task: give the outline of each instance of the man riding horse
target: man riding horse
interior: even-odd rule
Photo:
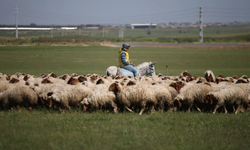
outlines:
[[[134,74],[134,77],[138,76],[138,73],[133,63],[129,61],[129,55],[128,51],[130,47],[130,44],[126,43],[123,43],[122,47],[119,51],[119,56],[118,61],[119,59],[119,65],[120,67],[130,71]]]

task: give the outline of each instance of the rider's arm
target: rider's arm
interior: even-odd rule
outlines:
[[[126,61],[125,57],[126,59],[126,54],[124,53],[122,53],[121,56],[122,63],[125,65],[129,65],[130,63]]]

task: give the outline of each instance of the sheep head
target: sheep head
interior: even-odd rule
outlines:
[[[60,102],[60,98],[58,96],[54,95],[53,96],[53,92],[52,95],[48,96],[47,100],[48,102],[48,107],[52,107],[53,104],[58,104]]]
[[[135,85],[137,84],[133,81],[129,81],[127,84],[127,86],[130,86]]]
[[[208,81],[203,77],[200,77],[196,83],[203,83]]]
[[[13,83],[14,84],[19,82],[21,80],[14,78],[12,78],[9,82],[9,83]]]
[[[43,84],[47,84],[48,83],[52,84],[54,82],[51,81],[47,78],[44,79],[40,82]]]
[[[100,84],[104,84],[104,81],[101,79],[99,79],[96,83],[96,85]]]
[[[74,77],[71,77],[67,83],[68,84],[73,85],[77,85],[79,82],[78,78]]]
[[[121,87],[117,84],[119,83],[112,83],[109,87],[109,91],[115,92],[114,93],[117,97],[117,93],[121,91]]]
[[[89,98],[84,98],[80,103],[81,107],[82,105],[85,112],[86,111],[91,107],[91,104],[89,100],[87,99]]]
[[[81,76],[78,78],[79,82],[82,82],[87,81],[87,78],[83,76]]]
[[[178,94],[175,98],[174,103],[175,108],[177,106],[181,107],[184,100],[184,96],[182,94]]]
[[[185,86],[185,83],[181,82],[182,81],[178,81],[176,82],[172,82],[169,86],[173,87],[174,88],[175,88],[178,93],[180,92],[181,88]]]
[[[217,102],[218,102],[217,98],[214,96],[215,95],[210,93],[206,95],[205,102],[207,104],[211,104],[211,105],[216,103]]]
[[[68,76],[69,78],[69,75],[67,74],[65,74],[61,76],[60,75],[59,79],[66,80]]]
[[[94,75],[90,77],[91,82],[94,83],[97,78],[97,77],[98,76]]]

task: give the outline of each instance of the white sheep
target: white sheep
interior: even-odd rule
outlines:
[[[114,83],[115,87],[113,91],[116,93],[118,102],[131,112],[132,110],[128,107],[137,107],[137,106],[141,107],[141,109],[139,115],[142,115],[148,105],[151,111],[155,108],[154,107],[157,103],[156,96],[155,98],[154,90],[148,87],[149,86],[145,84],[141,84],[129,86],[122,86],[116,83]]]
[[[178,102],[179,106],[180,107],[184,105],[186,105],[188,106],[188,110],[186,111],[190,112],[190,108],[194,105],[197,109],[197,110],[201,112],[201,108],[200,110],[199,105],[204,105],[206,96],[209,92],[213,90],[213,88],[209,85],[205,83],[206,84],[193,84],[184,86],[180,91],[180,93],[176,96],[175,100]]]
[[[159,106],[158,107],[161,112],[165,110],[166,110],[167,106],[171,112],[172,111],[174,102],[172,99],[172,96],[168,89],[168,88],[165,87],[160,84],[157,85],[148,85],[149,89],[152,89],[154,93],[155,97],[157,101],[157,105],[155,106]]]
[[[70,106],[74,107],[78,107],[81,101],[90,94],[91,94],[92,90],[89,88],[83,85],[79,85],[80,84],[76,85],[66,85],[62,87],[57,88],[49,92],[53,92],[52,93],[49,97],[48,95],[48,101],[52,101],[54,104],[58,106],[60,110],[64,109],[68,109]]]
[[[26,86],[18,86],[14,88],[11,88],[1,93],[0,94],[0,104],[1,108],[5,109],[9,109],[12,107],[18,107],[18,108],[23,106],[30,109],[31,111],[32,107],[32,106],[36,106],[38,102],[38,99],[36,94],[33,90]]]
[[[207,82],[215,82],[216,80],[214,73],[210,70],[206,70],[208,71],[205,71],[204,76],[205,79],[206,77]]]
[[[234,110],[235,114],[236,114],[243,108],[242,104],[250,102],[248,100],[248,94],[238,86],[236,85],[229,85],[224,88],[219,90],[220,91],[213,92],[215,91],[210,92],[207,94],[207,98],[210,104],[214,104],[215,106],[213,113],[214,114],[215,114],[217,109],[222,106],[224,107],[225,113],[229,113],[228,112],[226,108],[226,105],[232,106]],[[237,108],[236,112],[235,110],[235,105]]]
[[[112,107],[114,112],[117,113],[118,113],[117,106],[115,102],[116,101],[116,97],[114,93],[112,91],[108,91],[108,89],[98,89],[94,91],[81,101],[80,104],[84,106],[84,109],[85,111],[91,107],[94,107],[95,110],[98,110],[100,106],[101,107],[105,106],[109,107]]]

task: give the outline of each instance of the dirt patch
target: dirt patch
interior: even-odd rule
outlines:
[[[141,44],[136,46],[137,47],[141,46],[142,47],[159,47],[170,48],[191,49],[250,49],[250,45],[245,44],[239,45],[241,44],[237,44],[233,45],[231,44],[225,45],[227,44],[218,45],[220,44],[216,45],[210,45],[212,46],[206,45],[177,45],[179,44],[174,45],[170,44],[172,45],[157,44],[149,45],[147,44],[143,45],[145,44]],[[101,46],[117,47],[121,47],[120,45],[109,43],[100,43]]]

